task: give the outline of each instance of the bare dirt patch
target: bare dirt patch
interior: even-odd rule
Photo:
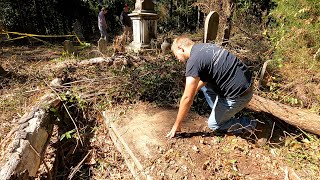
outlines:
[[[194,179],[237,179],[241,178],[248,179],[279,179],[283,176],[285,165],[279,156],[269,152],[276,151],[268,145],[261,143],[265,140],[270,137],[270,127],[260,121],[258,129],[254,132],[248,132],[240,136],[232,135],[218,135],[206,128],[206,118],[192,113],[188,117],[183,126],[183,131],[179,134],[177,138],[171,139],[164,138],[166,134],[171,128],[171,126],[174,122],[177,110],[173,109],[160,108],[153,105],[143,103],[128,107],[122,107],[112,113],[108,111],[107,116],[117,126],[118,132],[127,144],[142,165],[144,173],[156,179],[177,179],[181,178]],[[274,130],[278,133],[278,127]],[[274,142],[275,138],[270,141]]]

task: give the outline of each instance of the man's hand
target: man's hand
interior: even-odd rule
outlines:
[[[173,138],[175,136],[176,132],[181,132],[181,127],[179,127],[181,126],[177,127],[174,125],[171,130],[166,136],[168,138]]]

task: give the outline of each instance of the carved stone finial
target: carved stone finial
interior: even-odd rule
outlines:
[[[154,9],[154,2],[153,4],[152,0],[136,0],[135,7],[135,11],[152,11],[153,13]]]

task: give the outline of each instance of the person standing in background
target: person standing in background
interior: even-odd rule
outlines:
[[[128,15],[129,13],[128,12],[129,8],[127,4],[125,4],[125,5],[122,12],[120,16],[120,20],[123,30],[123,35],[122,35],[126,42],[130,42],[131,41],[132,31],[132,22],[129,16]]]
[[[105,17],[106,13],[107,15],[107,10],[104,6],[99,13],[98,18],[98,26],[101,36],[101,38],[107,41],[108,36],[107,33],[107,25]]]

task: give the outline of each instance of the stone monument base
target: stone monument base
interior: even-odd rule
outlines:
[[[125,47],[128,49],[126,50],[137,52],[144,51],[146,49],[150,49],[150,45],[149,44],[145,44],[134,42],[132,42],[128,45],[130,46]]]

